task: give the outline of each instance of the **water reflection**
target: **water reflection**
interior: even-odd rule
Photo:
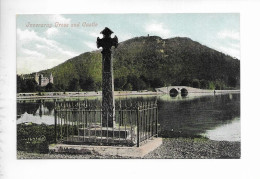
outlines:
[[[25,113],[25,112],[29,114],[36,115],[37,111],[39,114],[39,115],[43,115],[43,113],[47,115],[50,115],[54,109],[54,102],[52,101],[46,102],[43,100],[37,100],[35,101],[21,101],[17,102],[17,115],[21,115]]]
[[[180,93],[174,97],[167,95],[157,97],[158,102],[160,131],[160,135],[164,137],[190,137],[202,134],[208,134],[212,139],[212,136],[218,136],[212,131],[219,130],[219,127],[231,124],[235,118],[240,126],[240,94],[212,95],[205,96],[205,95],[192,94],[190,93],[183,97]],[[54,124],[54,102],[53,98],[48,100],[18,101],[17,104],[17,123],[31,122],[41,124],[39,123]],[[141,97],[144,100],[155,97],[144,96],[132,97],[121,96],[117,97],[115,101],[125,99],[133,102],[137,100]],[[60,102],[64,101],[91,100],[101,100],[101,97],[93,97],[89,98],[81,98],[59,99]],[[224,130],[228,131],[228,128],[223,128],[222,131]],[[240,129],[235,132],[240,134]]]
[[[189,94],[188,96],[184,98],[179,96],[172,98],[167,96],[163,96],[158,100],[159,112],[159,121],[161,129],[161,135],[165,137],[176,137],[184,136],[182,137],[196,136],[206,132],[206,131],[228,123],[231,123],[233,119],[240,116],[240,94],[232,94],[231,98],[229,94],[225,95],[220,95],[198,96]]]
[[[240,125],[240,118],[234,118],[231,122],[231,123],[224,124],[213,129],[209,130],[208,130],[203,134],[202,135],[209,138],[209,139],[213,140],[224,141],[222,140],[229,141],[239,141],[241,140],[241,136],[240,134],[241,130]]]
[[[187,89],[183,88],[182,90],[181,88],[181,96],[185,97],[189,94],[188,93]]]
[[[17,124],[21,123],[30,122],[36,123],[39,124],[43,123],[50,124],[50,119],[53,121],[54,111],[54,101],[36,100],[32,100],[34,101],[18,101],[17,104]],[[48,120],[49,122],[45,122]]]
[[[172,89],[171,89],[169,93],[171,97],[176,97],[178,95],[178,91],[174,88]]]

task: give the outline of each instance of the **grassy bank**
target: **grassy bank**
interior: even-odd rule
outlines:
[[[230,159],[228,158],[235,159],[239,159],[241,154],[240,146],[240,142],[217,141],[213,141],[208,139],[202,138],[193,138],[195,139],[187,138],[165,138],[161,146],[144,157],[146,159]],[[121,157],[102,156],[96,155],[82,155],[60,154],[53,154],[49,153],[47,154],[31,153],[19,151],[18,150],[17,155],[17,159],[100,159],[123,158]]]

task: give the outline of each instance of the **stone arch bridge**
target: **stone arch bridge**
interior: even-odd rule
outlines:
[[[166,87],[156,88],[156,92],[159,93],[169,94],[178,93],[176,94],[181,93],[179,94],[184,93],[214,93],[214,90],[210,90],[195,88],[187,86],[170,86]]]

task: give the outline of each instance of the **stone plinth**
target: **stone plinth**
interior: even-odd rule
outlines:
[[[87,129],[80,128],[79,131],[79,135],[82,136],[88,136],[105,137],[123,138],[129,138],[130,136],[131,129],[129,128],[124,129],[123,126],[121,129],[117,128],[105,127],[100,127],[98,128],[85,128]]]
[[[154,150],[162,144],[162,138],[153,138],[144,143],[139,147],[129,147],[109,146],[94,146],[76,145],[58,144],[49,146],[50,153],[51,152],[55,153],[72,154],[87,154],[95,156],[103,156],[108,158],[112,156],[116,156],[128,158],[141,158],[148,154],[150,152]]]
[[[76,135],[65,138],[64,137],[63,144],[80,145],[84,145],[109,146],[133,146],[136,144],[135,141],[134,141],[130,139],[117,138],[107,137],[103,137],[85,136],[74,136]]]
[[[127,127],[114,128],[110,127],[101,127],[97,125],[94,125],[88,128],[79,128],[78,131],[78,135],[72,135],[68,137],[64,137],[63,139],[63,143],[65,144],[86,145],[120,145],[133,146],[137,143],[136,136],[136,127],[133,128]]]

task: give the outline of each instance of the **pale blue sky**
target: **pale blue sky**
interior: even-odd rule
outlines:
[[[239,14],[206,14],[201,14],[107,14],[67,15],[17,15],[17,74],[29,73],[53,67],[73,57],[89,51],[96,50],[96,40],[97,36],[103,37],[98,33],[108,26],[119,39],[119,42],[138,36],[146,36],[147,34],[159,36],[163,38],[184,37],[188,37],[202,44],[222,52],[236,58],[240,59],[240,18]],[[34,24],[50,24],[51,27],[26,27],[27,23]],[[82,27],[84,22],[98,24],[94,27]],[[56,22],[69,25],[69,27],[55,27]],[[79,27],[71,27],[71,24],[79,24]]]

